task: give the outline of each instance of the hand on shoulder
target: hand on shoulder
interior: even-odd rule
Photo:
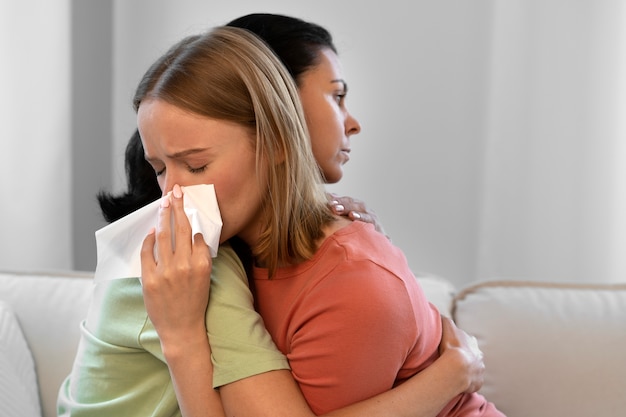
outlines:
[[[340,196],[331,193],[329,196],[329,204],[334,214],[344,217],[353,221],[360,221],[373,224],[378,232],[386,235],[381,223],[379,221],[376,214],[373,210],[367,208],[363,201],[347,196]]]

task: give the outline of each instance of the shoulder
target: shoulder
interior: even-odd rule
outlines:
[[[358,246],[360,244],[366,244],[369,242],[375,242],[379,244],[383,243],[385,247],[392,246],[387,237],[376,230],[374,225],[366,222],[341,219],[329,226],[325,231],[325,241],[334,241],[343,245],[350,244]]]
[[[332,269],[328,270],[326,276],[317,282],[313,291],[318,293],[325,292],[328,296],[340,302],[349,304],[358,303],[383,302],[392,306],[406,298],[416,280],[411,276],[398,274],[390,268],[366,257],[348,257],[334,264]]]
[[[226,279],[226,276],[235,276],[240,280],[245,280],[247,283],[247,277],[243,264],[232,247],[228,244],[223,244],[219,247],[217,256],[212,261],[212,279],[223,277]]]
[[[403,253],[400,249],[392,245],[384,235],[376,231],[373,225],[361,222],[353,222],[353,224],[341,228],[327,238],[315,257],[315,262],[324,266],[311,269],[324,272],[323,278],[314,274],[308,278],[317,283],[312,290],[318,294],[318,299],[326,298],[328,302],[346,305],[369,304],[385,305],[391,311],[405,310],[409,311],[418,306],[429,304],[424,294],[409,266]]]
[[[320,248],[320,252],[326,250],[335,251],[339,248],[344,255],[347,261],[364,261],[372,263],[372,268],[381,268],[387,270],[394,275],[401,277],[413,277],[403,252],[397,247],[392,244],[386,236],[376,230],[372,224],[356,221],[350,224],[340,228],[327,238],[323,245]]]

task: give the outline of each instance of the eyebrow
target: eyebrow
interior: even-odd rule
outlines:
[[[193,148],[167,155],[166,156],[171,159],[179,159],[189,155],[195,154],[203,152],[207,150],[207,148]],[[157,160],[156,158],[152,158],[148,155],[144,153],[144,157],[146,161],[151,162]]]
[[[347,94],[348,89],[348,86],[346,81],[342,79],[334,79],[330,81],[332,82],[330,83],[339,83],[343,84],[344,93],[345,91]]]

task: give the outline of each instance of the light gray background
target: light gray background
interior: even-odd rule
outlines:
[[[353,153],[343,181],[329,190],[364,200],[376,212],[394,243],[403,249],[413,270],[444,276],[459,285],[483,278],[513,278],[561,281],[623,281],[626,270],[626,189],[625,101],[626,3],[620,0],[475,0],[391,0],[366,4],[356,0],[293,1],[121,0],[31,0],[23,2],[0,1],[2,35],[1,50],[5,61],[0,78],[3,90],[0,133],[6,151],[0,160],[3,203],[18,193],[26,204],[3,204],[0,212],[5,232],[0,237],[3,252],[0,269],[94,269],[96,261],[94,231],[103,225],[94,195],[101,187],[119,191],[123,184],[123,152],[136,120],[130,104],[135,86],[148,65],[178,39],[251,12],[278,12],[320,23],[333,33],[350,87],[348,106],[362,124],[362,133],[353,138]],[[32,151],[42,148],[42,162],[32,163]],[[35,238],[31,244],[15,244],[26,236]]]

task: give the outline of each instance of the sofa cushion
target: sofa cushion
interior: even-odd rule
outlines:
[[[422,288],[427,299],[438,308],[440,314],[451,317],[451,311],[455,290],[453,284],[449,281],[441,277],[435,275],[424,273],[417,273],[416,277]]]
[[[30,350],[21,330],[18,322],[11,308],[7,303],[0,301],[0,415],[7,417],[36,417],[41,415],[37,381],[33,359]]]
[[[39,385],[42,413],[44,417],[56,417],[56,400],[61,382],[70,372],[80,337],[79,324],[85,317],[92,294],[92,273],[70,272],[0,272],[0,299],[10,305],[18,320],[25,338],[31,350],[34,359]]]
[[[609,285],[546,284],[523,282],[486,282],[467,288],[456,296],[453,316],[458,326],[476,337],[485,356],[486,378],[481,392],[509,417],[567,416],[572,417],[605,416],[624,416],[626,409],[626,285]]]

